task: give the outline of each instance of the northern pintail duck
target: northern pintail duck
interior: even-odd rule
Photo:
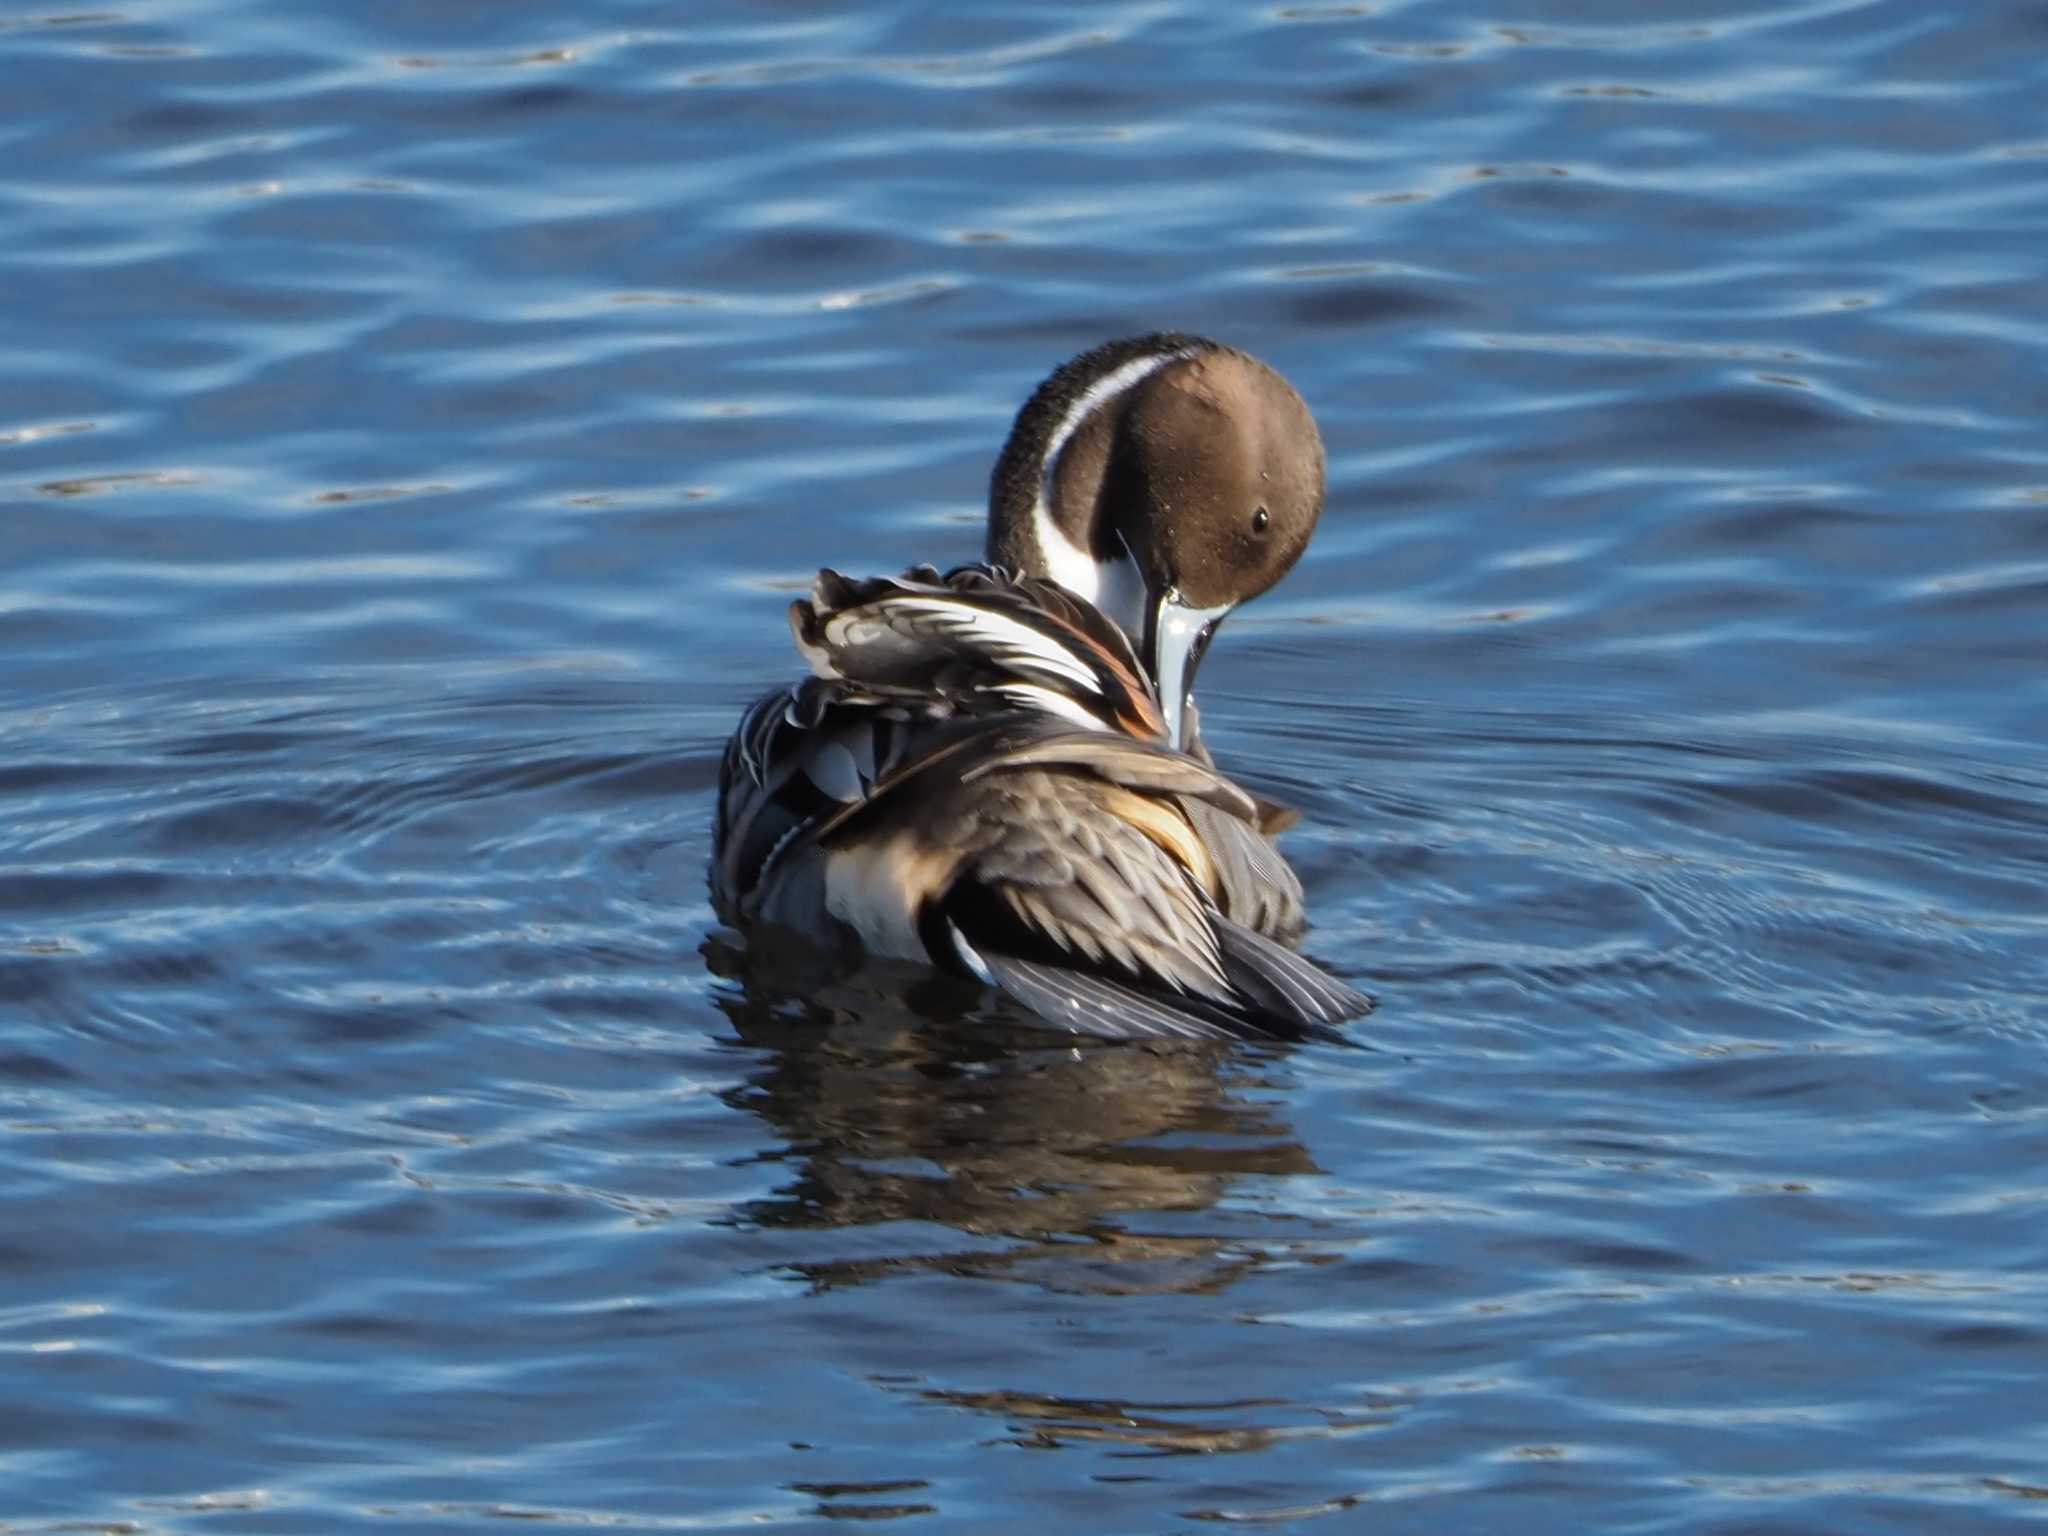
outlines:
[[[727,920],[858,939],[871,954],[924,961],[1004,989],[1055,1027],[1111,1038],[1317,1036],[1371,1009],[1371,1000],[1284,946],[1302,927],[1301,887],[1269,835],[1284,816],[1219,774],[1201,743],[1188,688],[1216,625],[1234,606],[1271,588],[1298,560],[1322,508],[1325,463],[1317,427],[1296,391],[1257,359],[1203,339],[1175,333],[1109,342],[1053,372],[1021,410],[992,476],[986,564],[863,581],[824,571],[789,618],[813,677],[763,697],[746,713],[724,756],[712,870],[713,895]]]

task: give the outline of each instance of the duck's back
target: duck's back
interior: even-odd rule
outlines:
[[[810,600],[792,605],[792,629],[816,676],[757,702],[726,751],[712,882],[721,910],[731,921],[853,933],[873,953],[932,960],[1000,985],[1064,1028],[1119,1035],[1310,1033],[1363,1011],[1369,1002],[1271,941],[1300,926],[1300,887],[1260,828],[1256,804],[1201,757],[1167,748],[1157,699],[1120,628],[1052,583],[970,566],[943,577],[924,569],[893,580],[854,582],[823,572]]]
[[[758,902],[771,899],[787,927],[809,927],[800,891],[763,889],[792,875],[781,857],[798,834],[864,806],[910,767],[996,725],[1082,730],[1164,745],[1157,695],[1119,627],[1056,584],[974,563],[943,575],[925,566],[896,577],[857,582],[823,571],[809,599],[792,604],[790,625],[815,675],[757,699],[729,743],[722,767],[713,871],[714,895],[727,918],[759,917]],[[1192,795],[1178,797],[1215,865],[1216,905],[1229,918],[1268,936],[1292,943],[1305,927],[1303,895],[1298,878],[1274,845],[1271,833],[1292,815],[1254,797],[1250,818]],[[1190,755],[1214,770],[1197,732]]]

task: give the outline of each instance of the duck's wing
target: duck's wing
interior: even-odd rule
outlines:
[[[1258,831],[1256,803],[1205,760],[1168,747],[1153,690],[1117,626],[1060,588],[978,567],[859,583],[823,572],[809,601],[792,605],[792,627],[817,676],[754,705],[727,750],[713,882],[725,912],[777,911],[776,888],[803,882],[825,912],[888,912],[872,929],[1004,989],[1056,1027],[1112,1038],[1305,1037],[1368,1011],[1371,1000],[1245,925],[1265,919],[1260,901],[1299,904],[1299,885]]]
[[[1290,943],[1298,940],[1306,926],[1305,897],[1298,877],[1274,844],[1278,835],[1301,819],[1298,811],[1246,792],[1254,810],[1250,818],[1219,815],[1212,807],[1188,803],[1184,808],[1214,857],[1217,871],[1217,901],[1225,916],[1260,933]],[[1187,753],[1210,767],[1215,763],[1200,734],[1199,715],[1191,700],[1187,709]]]
[[[1160,762],[1086,755],[1074,749],[1094,744],[1054,738],[975,762],[962,777],[962,801],[950,804],[943,786],[905,787],[935,840],[969,824],[960,812],[971,795],[971,833],[957,860],[926,894],[918,923],[929,952],[1013,994],[1056,1027],[1111,1038],[1295,1038],[1331,1035],[1337,1025],[1368,1012],[1372,1000],[1271,939],[1225,917],[1213,899],[1214,859],[1183,807],[1217,805],[1162,777],[1163,768],[1210,773],[1183,755],[1156,748]]]
[[[730,916],[776,906],[790,871],[814,871],[819,896],[911,886],[903,908],[926,957],[1009,992],[1053,1028],[1110,1039],[1334,1038],[1335,1026],[1370,1011],[1371,999],[1217,908],[1215,852],[1187,813],[1192,806],[1232,821],[1248,811],[1242,792],[1200,762],[1159,745],[1062,729],[1057,721],[972,722],[966,731],[918,720],[890,728],[887,706],[814,680],[758,703],[727,756],[728,803],[716,865],[721,906]],[[849,716],[878,745],[874,769],[838,759]],[[891,758],[891,737],[917,749]],[[757,787],[748,762],[766,770]]]
[[[1099,611],[1052,582],[970,564],[942,576],[925,566],[898,577],[855,581],[822,570],[808,600],[792,604],[789,617],[796,643],[817,676],[852,683],[881,694],[920,699],[941,698],[980,714],[1012,710],[1052,715],[1082,728],[1163,741],[1165,724],[1152,685],[1121,629]]]
[[[727,917],[744,917],[776,865],[836,827],[901,778],[1003,723],[1024,726],[1032,739],[1051,731],[1099,736],[1100,752],[1144,760],[1198,798],[1218,798],[1234,816],[1250,815],[1250,801],[1204,764],[1174,768],[1174,754],[1146,750],[1165,738],[1157,701],[1124,635],[1113,622],[1054,584],[975,565],[943,575],[923,566],[896,578],[854,581],[823,570],[808,599],[791,604],[790,627],[815,676],[755,701],[728,745],[722,767],[712,873],[714,896]]]
[[[968,565],[942,576],[927,566],[894,578],[852,581],[823,571],[808,602],[792,605],[791,620],[797,643],[818,674],[905,698],[946,698],[959,707],[1018,709],[1117,736],[1159,743],[1165,730],[1154,688],[1118,624],[1051,581],[1020,576],[986,565]],[[1238,792],[1227,802],[1192,797],[1185,808],[1213,854],[1217,902],[1224,915],[1267,936],[1292,942],[1305,928],[1305,903],[1298,878],[1271,841],[1298,813]],[[1191,755],[1213,770],[1191,707]]]
[[[1251,818],[1229,815],[1206,803],[1184,800],[1182,809],[1210,853],[1216,872],[1216,901],[1228,918],[1261,934],[1290,943],[1298,939],[1306,927],[1305,897],[1299,878],[1264,828],[1264,812],[1270,804],[1247,794],[1253,809]]]

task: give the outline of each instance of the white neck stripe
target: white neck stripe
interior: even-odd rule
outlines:
[[[1069,440],[1095,410],[1172,362],[1196,355],[1197,349],[1183,348],[1135,358],[1097,379],[1072,404],[1047,439],[1041,462],[1041,477],[1031,512],[1032,534],[1052,580],[1091,603],[1099,603],[1103,591],[1105,567],[1097,563],[1091,552],[1077,546],[1054,522],[1051,513],[1054,480],[1060,457]]]

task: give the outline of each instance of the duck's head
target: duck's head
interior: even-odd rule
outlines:
[[[1171,741],[1183,746],[1186,703],[1197,666],[1217,625],[1235,606],[1272,588],[1298,560],[1320,515],[1325,491],[1324,451],[1316,425],[1301,397],[1279,374],[1249,355],[1197,337],[1167,333],[1111,342],[1069,361],[1042,384],[1020,412],[992,477],[988,559],[1053,579],[1103,610],[1125,628],[1157,685]]]

